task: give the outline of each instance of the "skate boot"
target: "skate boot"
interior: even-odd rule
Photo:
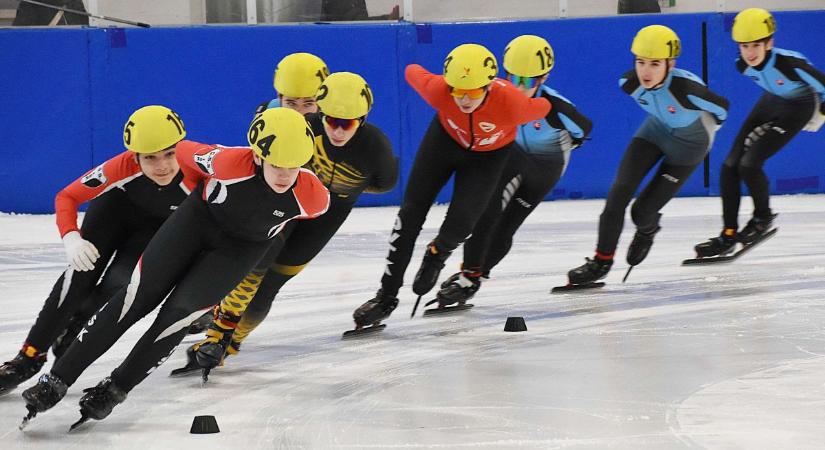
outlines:
[[[437,300],[440,307],[446,307],[457,303],[461,306],[474,297],[475,293],[479,290],[481,283],[481,272],[470,272],[464,271],[450,277],[452,281],[446,286],[442,286],[437,295]]]
[[[429,292],[435,285],[439,275],[445,264],[446,259],[448,259],[452,252],[440,249],[435,240],[429,243],[420,268],[415,277],[412,288],[415,295],[423,295]]]
[[[46,361],[46,353],[36,354],[32,357],[28,356],[26,350],[35,348],[26,345],[13,359],[4,363],[0,368],[0,395],[12,390],[20,384],[34,376],[38,373]]]
[[[463,264],[461,266],[462,272],[458,272],[451,275],[445,280],[441,283],[440,288],[443,289],[447,287],[452,283],[456,282],[463,271]],[[486,270],[481,273],[481,280],[489,280],[490,276],[490,270]]]
[[[598,255],[593,258],[586,258],[586,264],[573,269],[568,272],[568,277],[570,285],[586,285],[597,281],[606,277],[613,263],[613,259],[608,259],[600,258]]]
[[[77,317],[74,317],[65,330],[56,338],[54,343],[52,346],[52,352],[57,360],[63,356],[79,333],[81,332],[86,322],[86,321]]]
[[[200,368],[205,369],[211,369],[223,365],[225,356],[227,355],[231,340],[233,330],[219,330],[211,327],[207,331],[207,339],[198,345],[195,354],[196,361]]]
[[[778,214],[772,214],[765,218],[760,218],[756,217],[752,218],[742,230],[738,234],[738,240],[745,245],[751,244],[773,228],[773,221]]]
[[[661,227],[657,226],[652,231],[644,232],[637,230],[627,252],[626,258],[628,265],[635,266],[639,264],[646,258],[653,243],[654,236],[660,231]]]
[[[377,324],[388,317],[398,305],[398,298],[390,295],[384,294],[383,289],[378,289],[376,296],[359,307],[353,312],[353,317],[358,328],[362,327]]]
[[[101,420],[107,417],[112,411],[115,406],[123,402],[127,396],[127,392],[121,389],[113,383],[110,377],[107,377],[99,383],[95,387],[84,389],[84,393],[79,402],[82,417],[78,424],[84,422],[89,418],[97,420]]]
[[[22,395],[30,412],[35,412],[37,413],[44,412],[56,405],[66,394],[68,387],[60,378],[50,373],[46,373],[41,376],[35,385],[23,391]]]
[[[721,256],[731,253],[735,248],[737,241],[736,231],[732,228],[725,228],[719,236],[712,238],[705,242],[698,244],[694,247],[698,258]]]

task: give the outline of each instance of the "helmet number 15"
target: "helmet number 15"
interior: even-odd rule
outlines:
[[[177,114],[173,113],[167,115],[166,119],[174,124],[179,134],[183,134],[183,129],[182,122],[180,118]]]
[[[667,42],[667,46],[669,47],[669,54],[671,58],[675,57],[675,56],[679,55],[681,49],[680,48],[680,41],[676,40],[671,40]]]
[[[126,125],[124,131],[124,141],[126,145],[130,145],[131,143],[131,130],[135,123],[131,121],[128,121]]]

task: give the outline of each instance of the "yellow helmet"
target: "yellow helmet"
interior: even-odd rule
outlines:
[[[354,73],[348,72],[338,72],[330,75],[320,86],[317,97],[317,103],[320,110],[326,115],[333,117],[345,119],[354,119],[366,116],[372,107],[373,97],[370,87],[362,77]]]
[[[314,135],[309,125],[303,115],[289,108],[278,107],[268,109],[254,118],[248,132],[248,140],[252,150],[266,162],[277,167],[288,168],[301,167],[309,161],[314,151]]]
[[[505,69],[508,73],[525,77],[537,77],[548,73],[553,67],[555,62],[553,49],[547,41],[539,36],[531,35],[521,35],[512,40],[505,49],[503,63]]]
[[[462,44],[451,51],[445,59],[443,72],[445,80],[449,86],[459,89],[476,89],[489,85],[496,76],[498,71],[496,57],[486,47],[476,44]]]
[[[771,36],[776,32],[776,23],[770,12],[761,8],[749,8],[738,13],[734,20],[732,28],[732,37],[734,41],[741,43],[752,42],[761,40]]]
[[[158,152],[173,146],[186,136],[186,132],[183,122],[175,112],[165,106],[155,105],[149,105],[141,108],[132,113],[124,127],[123,139],[125,148],[135,153],[145,154]]]
[[[680,40],[676,33],[668,27],[660,25],[652,25],[642,28],[636,35],[632,43],[631,52],[638,57],[653,59],[666,59],[675,58],[679,56],[681,52],[681,45]]]
[[[308,53],[293,53],[285,57],[279,62],[274,74],[274,87],[279,94],[291,97],[314,97],[320,85],[329,74],[329,70],[323,60],[316,56]]]

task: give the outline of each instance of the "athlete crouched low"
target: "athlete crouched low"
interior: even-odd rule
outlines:
[[[127,394],[168,357],[184,336],[190,323],[202,313],[202,309],[219,302],[254,266],[267,251],[273,238],[293,219],[311,219],[324,213],[329,206],[329,192],[312,172],[301,168],[312,156],[314,141],[312,130],[301,114],[287,108],[273,108],[255,117],[249,129],[248,137],[251,147],[226,147],[183,141],[178,146],[181,164],[198,171],[204,186],[189,196],[149,243],[132,275],[130,284],[118,292],[89,322],[61,359],[32,387],[23,392],[30,418],[58,403],[86,368],[105,352],[135,323],[157,307],[163,305],[154,322],[119,366],[95,387],[86,390],[80,401],[81,422],[89,418],[100,420],[109,415],[114,407],[125,400]]]

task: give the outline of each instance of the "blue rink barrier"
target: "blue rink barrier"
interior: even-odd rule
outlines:
[[[717,195],[719,169],[743,120],[762,91],[733,67],[738,47],[729,39],[733,14],[705,13],[508,22],[415,24],[405,23],[310,24],[262,26],[209,26],[148,28],[0,29],[0,87],[4,95],[0,112],[0,154],[4,163],[0,168],[0,211],[52,213],[54,193],[89,169],[122,151],[122,125],[133,110],[146,104],[164,104],[178,111],[187,127],[189,140],[244,146],[246,129],[256,105],[273,97],[272,73],[278,60],[290,52],[305,51],[320,55],[333,71],[354,71],[366,77],[375,94],[375,106],[368,119],[387,133],[402,164],[399,187],[383,195],[363,195],[357,204],[362,206],[399,204],[419,141],[434,113],[403,80],[404,66],[414,62],[439,73],[445,55],[455,46],[468,41],[484,44],[500,57],[506,43],[517,35],[529,33],[545,36],[554,47],[557,63],[547,83],[574,102],[595,123],[591,141],[573,154],[566,174],[547,198],[598,198],[606,196],[620,158],[645,114],[617,86],[619,76],[633,67],[629,46],[637,29],[658,22],[672,27],[683,40],[683,54],[677,65],[701,76],[703,72],[702,28],[707,29],[706,67],[710,87],[731,100],[731,116],[718,135],[711,154],[707,182],[700,167],[679,194],[687,196]],[[816,134],[802,133],[767,163],[773,193],[825,193],[825,130]],[[820,43],[825,30],[825,11],[777,12],[777,46],[802,52],[817,66],[825,69],[825,52]],[[437,198],[448,202],[451,184]]]

